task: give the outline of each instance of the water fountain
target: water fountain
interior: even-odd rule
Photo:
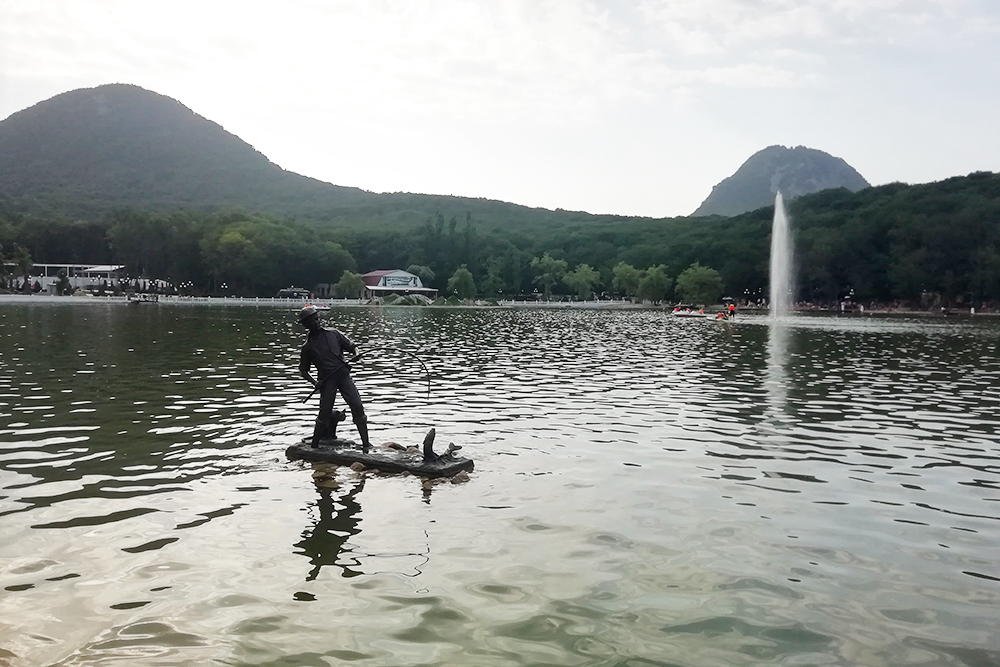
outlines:
[[[787,317],[790,311],[791,293],[792,251],[788,220],[780,191],[776,194],[775,201],[770,254],[770,315],[772,319],[781,319]]]
[[[767,352],[767,368],[765,384],[768,394],[769,412],[773,420],[780,421],[787,409],[788,393],[788,376],[786,368],[789,359],[788,350],[788,342],[787,318],[790,312],[791,292],[792,256],[788,219],[784,206],[782,195],[778,192],[775,199],[770,258],[770,291],[769,296],[771,325],[769,329]]]

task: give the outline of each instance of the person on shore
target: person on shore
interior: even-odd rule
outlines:
[[[330,436],[334,423],[333,407],[337,392],[341,395],[348,406],[362,442],[363,451],[367,452],[370,447],[366,416],[360,395],[350,374],[351,368],[344,359],[344,352],[356,354],[356,345],[339,330],[321,327],[317,308],[307,304],[298,314],[298,320],[308,331],[308,337],[301,350],[299,369],[301,375],[320,392],[320,405],[311,442],[313,447],[318,447],[321,439]],[[314,379],[310,373],[311,366],[316,366],[318,380]]]

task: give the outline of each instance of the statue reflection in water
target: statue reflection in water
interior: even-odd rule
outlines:
[[[349,479],[337,480],[337,466],[319,463],[313,465],[313,479],[320,498],[307,509],[312,523],[302,533],[302,538],[294,544],[294,553],[308,557],[312,566],[305,581],[315,581],[325,566],[336,566],[345,578],[367,574],[361,570],[361,558],[377,558],[384,567],[388,559],[398,559],[395,572],[408,576],[418,576],[429,558],[430,549],[426,530],[418,529],[419,535],[401,536],[403,543],[421,546],[420,551],[382,551],[375,553],[359,553],[356,545],[348,545],[349,540],[361,533],[361,505],[357,498],[364,488],[367,477],[363,474],[356,476],[346,473]],[[422,479],[423,502],[429,504],[435,483],[445,483],[445,479],[434,480]]]
[[[296,553],[307,556],[313,566],[305,580],[314,581],[324,566],[335,566],[342,569],[344,578],[364,574],[357,568],[359,564],[356,558],[347,557],[345,544],[351,537],[360,533],[361,507],[356,498],[364,488],[365,477],[353,481],[353,486],[343,493],[340,485],[330,478],[320,478],[316,480],[319,498],[315,506],[310,508],[310,512],[314,517],[315,523],[303,532],[303,538],[295,544]]]

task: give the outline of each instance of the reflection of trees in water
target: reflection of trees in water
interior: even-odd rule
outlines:
[[[307,556],[313,566],[306,578],[307,582],[315,580],[324,566],[333,565],[341,568],[345,577],[357,576],[364,573],[350,567],[357,565],[357,561],[353,559],[349,565],[340,560],[340,555],[345,551],[344,544],[351,537],[359,533],[360,513],[361,507],[355,498],[364,487],[365,481],[363,477],[350,491],[338,497],[333,496],[336,489],[319,487],[319,499],[316,504],[319,516],[313,526],[303,532],[303,539],[294,545],[300,550],[295,552]]]

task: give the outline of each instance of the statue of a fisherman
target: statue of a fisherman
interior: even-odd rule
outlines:
[[[298,314],[299,321],[308,331],[308,337],[301,351],[299,373],[320,392],[320,405],[311,442],[313,447],[318,447],[320,440],[333,435],[335,425],[333,411],[335,396],[339,392],[350,409],[353,421],[357,428],[361,439],[363,449],[366,453],[370,446],[365,412],[360,395],[350,374],[351,369],[344,358],[345,352],[356,354],[356,345],[339,330],[322,328],[317,309],[307,304]],[[310,373],[310,366],[316,366],[318,380],[314,379]]]

